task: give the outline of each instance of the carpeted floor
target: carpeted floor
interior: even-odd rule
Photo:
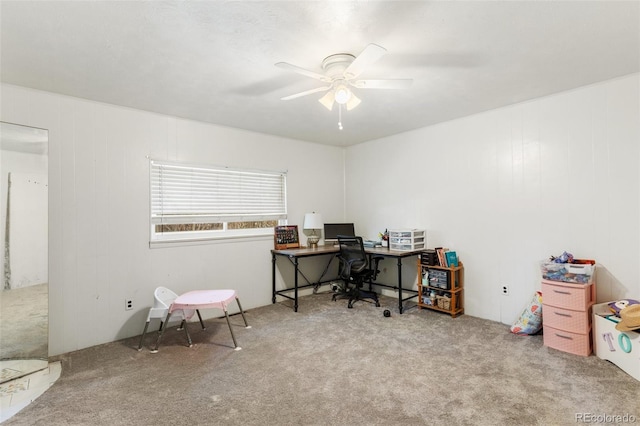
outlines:
[[[137,352],[138,337],[69,353],[56,358],[63,363],[62,377],[44,395],[4,424],[11,425],[219,425],[576,425],[576,415],[632,415],[640,423],[640,383],[615,366],[596,357],[579,357],[544,347],[541,336],[525,337],[509,334],[509,326],[464,315],[455,319],[440,313],[412,308],[399,316],[394,298],[382,298],[380,309],[364,301],[347,310],[345,300],[332,302],[328,292],[303,297],[297,314],[286,301],[246,312],[251,329],[245,329],[241,316],[231,317],[241,351],[235,351],[224,318],[209,320],[203,332],[195,322],[189,326],[195,345],[186,348],[184,334],[169,328],[156,355],[148,352],[156,333],[149,334],[144,351]],[[393,311],[389,319],[382,315],[384,308]]]
[[[15,289],[0,291],[0,359],[24,359],[28,358],[41,359],[46,359],[48,352],[48,284],[44,283]]]

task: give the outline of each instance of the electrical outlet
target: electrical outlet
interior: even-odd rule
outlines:
[[[132,310],[133,308],[133,300],[131,299],[125,299],[125,310]]]
[[[508,286],[504,285],[502,287],[502,294],[505,295],[509,295],[509,290]]]

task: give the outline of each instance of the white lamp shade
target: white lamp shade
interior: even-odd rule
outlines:
[[[335,92],[334,97],[336,102],[340,104],[346,104],[349,100],[350,99],[352,94],[350,90],[344,85],[340,85],[335,88]]]
[[[319,102],[329,110],[331,111],[333,107],[334,103],[335,95],[333,90],[329,90],[324,96],[319,99]]]
[[[358,98],[352,93],[349,100],[346,104],[347,110],[349,111],[358,106],[361,102],[362,101]]]
[[[306,213],[304,219],[303,229],[307,229],[311,230],[316,229],[323,229],[324,223],[321,214],[317,213]]]

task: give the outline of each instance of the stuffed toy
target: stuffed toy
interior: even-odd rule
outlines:
[[[615,315],[619,317],[620,315],[620,311],[630,305],[640,304],[640,301],[632,299],[623,299],[618,301],[610,302],[608,305],[610,309]]]

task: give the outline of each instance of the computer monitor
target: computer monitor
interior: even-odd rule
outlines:
[[[324,236],[325,244],[337,244],[338,241],[337,238],[338,235],[355,236],[354,223],[324,223]]]

